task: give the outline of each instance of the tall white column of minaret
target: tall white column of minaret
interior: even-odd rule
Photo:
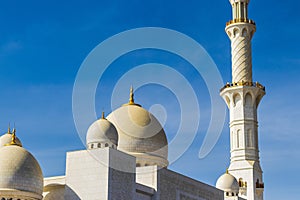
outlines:
[[[258,134],[257,109],[260,101],[265,94],[265,88],[260,84],[252,81],[252,63],[251,40],[256,28],[254,21],[248,19],[248,8],[249,0],[230,0],[233,12],[233,19],[227,23],[225,29],[231,41],[232,65],[232,83],[227,83],[224,88],[222,88],[220,94],[225,101],[230,111],[230,131],[231,159],[229,169],[229,173],[233,175],[239,182],[240,188],[239,195],[248,200],[263,200],[263,194],[264,186],[262,176],[262,172],[259,159]]]

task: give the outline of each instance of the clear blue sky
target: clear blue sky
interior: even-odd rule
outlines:
[[[78,136],[74,125],[72,113],[72,90],[77,71],[85,58],[94,47],[109,37],[123,31],[140,27],[162,27],[176,30],[193,38],[203,46],[214,60],[225,82],[231,81],[230,50],[230,42],[224,31],[226,21],[231,20],[231,8],[228,0],[203,1],[199,0],[183,1],[176,0],[128,1],[58,1],[54,0],[38,1],[13,1],[1,2],[0,11],[0,90],[2,97],[0,101],[0,130],[4,133],[9,122],[16,123],[18,135],[26,148],[36,156],[42,167],[45,176],[62,175],[65,169],[65,152],[72,150],[83,149],[84,145]],[[249,16],[257,22],[257,31],[253,39],[253,61],[254,79],[266,86],[267,94],[263,99],[259,109],[259,131],[261,162],[264,173],[265,191],[265,199],[299,199],[300,145],[299,122],[300,107],[298,102],[300,87],[299,81],[300,67],[300,25],[299,2],[290,0],[282,1],[261,0],[251,0]],[[119,66],[123,66],[127,69],[138,64],[150,62],[160,62],[172,66],[183,73],[199,91],[197,95],[201,100],[200,107],[204,108],[200,130],[188,151],[177,161],[170,166],[171,169],[212,185],[225,170],[229,163],[229,132],[226,124],[216,147],[204,160],[197,157],[208,123],[210,113],[205,108],[210,106],[209,95],[200,76],[193,77],[190,65],[184,68],[185,62],[166,52],[154,51],[141,51],[122,57],[111,65],[99,86],[96,105],[99,116],[102,109],[110,113],[109,95],[105,95],[106,88],[110,89],[122,71]],[[150,102],[165,104],[175,98],[168,91],[157,86],[145,86],[137,91],[136,100],[147,108],[151,106]],[[178,122],[178,117],[174,111],[166,123],[166,130],[168,137],[172,137],[172,132]],[[164,98],[157,100],[157,91],[165,91]]]

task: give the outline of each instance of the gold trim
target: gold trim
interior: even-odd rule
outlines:
[[[243,19],[235,19],[231,20],[226,23],[226,26],[228,26],[235,23],[247,23],[255,25],[257,24],[254,22],[254,20],[243,18],[245,19],[241,18]]]
[[[264,92],[265,90],[265,86],[264,86],[258,82],[251,82],[239,81],[241,82],[237,82],[229,83],[228,81],[224,87],[220,89],[220,91],[221,93],[224,89],[232,87],[243,86],[256,87],[262,89]]]

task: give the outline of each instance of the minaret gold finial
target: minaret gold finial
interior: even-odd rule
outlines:
[[[103,110],[102,113],[101,119],[105,119],[105,114]]]
[[[134,100],[134,90],[132,85],[130,88],[130,93],[129,102],[127,104],[123,104],[123,106],[130,105],[135,105],[141,107],[141,105],[135,103]]]
[[[226,174],[229,174],[229,171],[227,167],[226,172]]]

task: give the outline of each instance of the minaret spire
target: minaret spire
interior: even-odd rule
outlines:
[[[264,187],[261,167],[260,166],[258,139],[258,133],[257,110],[259,104],[262,98],[265,94],[265,88],[257,82],[254,83],[252,79],[252,57],[251,40],[256,30],[256,27],[254,21],[248,18],[248,8],[249,0],[229,0],[232,6],[233,19],[227,22],[225,30],[231,41],[232,69],[232,83],[227,83],[221,90],[220,94],[225,101],[230,111],[230,140],[231,158],[230,165],[228,169],[229,173],[235,177],[239,181],[240,187],[239,196],[240,196],[248,200],[263,200],[263,195]]]
[[[229,0],[232,6],[233,14],[233,19],[227,22],[225,30],[231,41],[232,66],[232,83],[238,83],[243,81],[248,83],[252,83],[252,59],[251,44],[251,40],[256,30],[256,26],[253,20],[248,19],[248,6],[249,0]]]

